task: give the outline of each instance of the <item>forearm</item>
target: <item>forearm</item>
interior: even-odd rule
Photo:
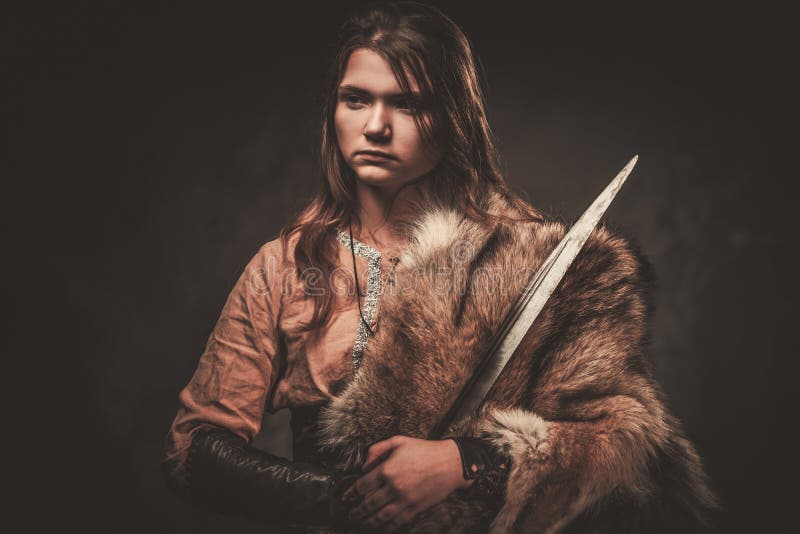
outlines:
[[[513,464],[508,480],[506,505],[501,511],[496,521],[499,531],[524,527],[532,531],[543,531],[568,522],[592,504],[605,498],[613,491],[635,493],[644,489],[647,464],[657,446],[653,432],[656,424],[635,400],[625,397],[612,397],[603,400],[605,414],[586,420],[546,420],[532,412],[524,410],[495,411],[491,422],[484,427],[495,444],[508,452]]]
[[[292,462],[248,446],[242,439],[222,428],[211,430],[204,429],[195,433],[182,470],[181,493],[192,502],[209,507],[217,511],[271,523],[294,523],[328,525],[337,522],[343,514],[337,495],[343,482],[342,477],[317,466]]]

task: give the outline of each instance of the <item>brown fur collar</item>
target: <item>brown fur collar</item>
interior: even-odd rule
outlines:
[[[512,457],[512,469],[503,506],[498,512],[481,503],[465,501],[455,494],[419,518],[412,531],[459,531],[490,528],[494,531],[554,532],[590,526],[597,532],[619,532],[666,526],[665,517],[678,517],[684,532],[702,528],[704,511],[715,506],[696,453],[681,433],[678,422],[667,411],[644,356],[648,314],[646,265],[624,240],[601,228],[594,232],[499,379],[481,413],[451,429],[450,435],[482,435],[490,437]],[[425,438],[445,413],[487,349],[493,332],[528,280],[566,232],[558,222],[480,225],[447,208],[426,212],[415,225],[411,245],[403,254],[392,284],[384,289],[377,333],[370,339],[359,371],[345,390],[323,412],[320,422],[320,445],[339,454],[342,469],[359,466],[370,444],[397,434]],[[512,208],[501,199],[492,200],[491,211],[510,214]]]

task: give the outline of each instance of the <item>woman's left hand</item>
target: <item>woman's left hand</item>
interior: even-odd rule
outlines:
[[[371,445],[362,469],[368,473],[358,479],[344,495],[344,500],[352,505],[360,501],[351,513],[351,518],[358,521],[365,527],[393,531],[412,520],[419,513],[442,501],[456,489],[468,487],[474,481],[463,478],[460,453],[454,441],[450,439],[438,441],[424,440],[399,435]]]

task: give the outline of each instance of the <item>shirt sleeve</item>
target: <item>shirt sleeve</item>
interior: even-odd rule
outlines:
[[[277,377],[280,361],[277,321],[281,304],[278,270],[281,246],[277,240],[265,244],[249,262],[229,295],[208,341],[192,378],[179,395],[179,409],[165,440],[166,456],[162,466],[169,478],[181,479],[192,434],[201,428],[222,427],[250,443],[259,431],[264,410]]]

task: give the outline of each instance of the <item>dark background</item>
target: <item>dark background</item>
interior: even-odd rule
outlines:
[[[11,297],[6,378],[12,396],[8,430],[37,467],[11,460],[25,519],[34,531],[45,524],[74,525],[86,531],[262,532],[265,528],[190,508],[168,493],[158,470],[164,435],[177,408],[177,394],[191,375],[226,296],[247,261],[316,190],[322,80],[336,46],[336,29],[351,3],[324,4],[212,3],[175,4],[52,2],[3,15],[3,121],[9,134],[4,160]],[[510,183],[538,208],[574,220],[632,155],[640,154],[639,166],[607,214],[610,225],[635,238],[655,267],[658,280],[651,356],[671,406],[697,447],[725,507],[720,532],[781,532],[789,511],[788,458],[794,451],[780,429],[792,400],[785,385],[797,368],[789,344],[789,292],[791,191],[797,172],[781,155],[796,152],[788,105],[794,93],[788,82],[797,60],[788,15],[760,2],[757,7],[619,4],[591,8],[570,3],[559,8],[491,2],[470,6],[447,2],[438,4],[465,29],[484,68],[491,122],[498,136]],[[258,443],[279,453],[288,451],[285,413],[269,419]]]

